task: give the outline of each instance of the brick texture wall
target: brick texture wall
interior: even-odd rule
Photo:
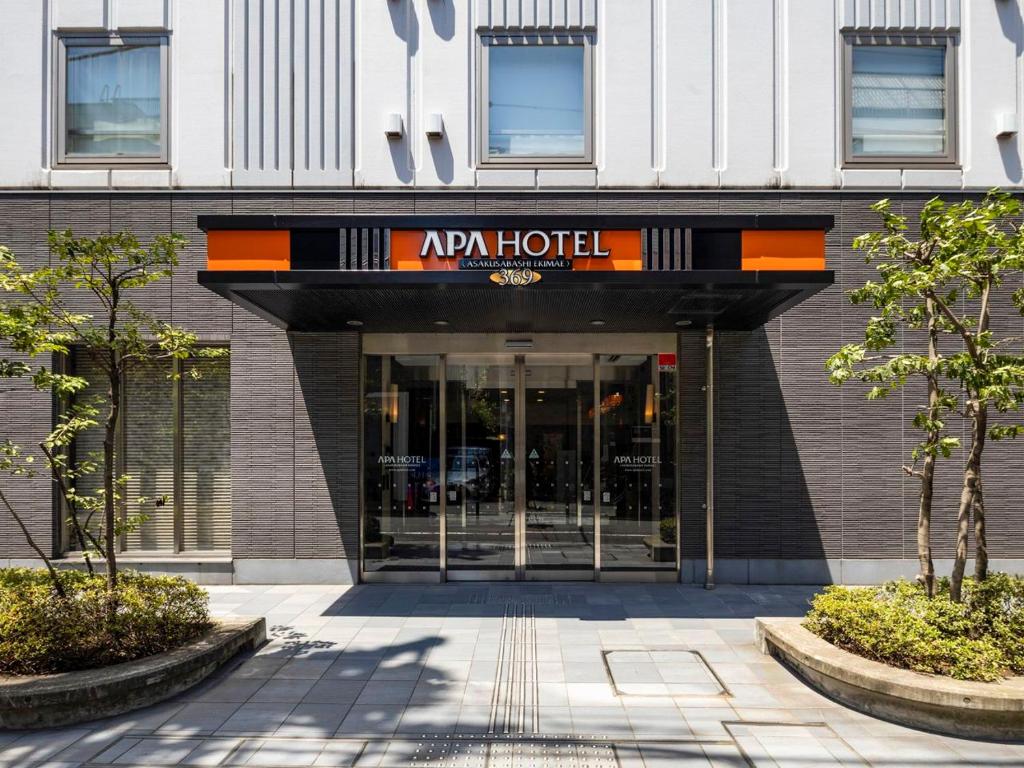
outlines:
[[[173,229],[190,238],[173,278],[146,291],[144,304],[209,341],[231,343],[233,554],[242,558],[356,558],[358,534],[359,334],[286,334],[195,284],[195,272],[205,264],[205,239],[194,222],[203,213],[595,213],[608,212],[715,213],[824,213],[836,216],[836,228],[828,235],[828,267],[836,271],[836,285],[754,332],[718,334],[716,377],[716,555],[725,558],[915,558],[916,485],[899,470],[917,439],[909,419],[923,392],[913,389],[870,404],[859,386],[834,387],[827,382],[823,361],[843,343],[859,340],[869,310],[852,307],[843,295],[874,272],[849,245],[855,236],[876,226],[869,193],[697,192],[571,194],[471,193],[221,193],[105,194],[0,193],[0,239],[27,265],[47,262],[46,230],[68,227],[83,235],[129,227],[144,238]],[[680,334],[680,477],[684,557],[700,558],[704,551],[704,335],[697,329]],[[985,471],[992,557],[1024,557],[1024,447],[1008,442],[987,447]],[[0,399],[6,437],[33,446],[51,420],[49,400],[23,388],[1,388]],[[54,519],[48,481],[0,478],[44,545],[51,546]],[[933,533],[937,556],[951,556],[961,455],[940,464]],[[29,555],[12,521],[0,515],[0,558]],[[999,306],[999,328],[1024,336],[1024,320],[1008,306]],[[896,195],[895,204],[914,214],[929,195]]]

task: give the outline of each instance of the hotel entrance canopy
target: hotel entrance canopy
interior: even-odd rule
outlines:
[[[198,224],[208,235],[208,269],[198,272],[199,283],[283,329],[294,331],[360,330],[378,333],[439,332],[494,333],[665,332],[688,326],[740,330],[754,329],[832,284],[835,276],[825,268],[825,232],[833,227],[832,217],[794,215],[650,216],[403,216],[199,216]]]

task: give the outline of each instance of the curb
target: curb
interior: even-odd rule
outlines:
[[[266,639],[265,620],[261,618],[215,619],[213,628],[200,638],[182,647],[160,654],[103,668],[37,676],[0,676],[0,727],[14,729],[44,728],[85,722],[124,713],[163,701],[197,684],[241,651],[254,649]]]
[[[778,658],[809,684],[826,695],[858,711],[909,726],[954,736],[999,740],[1021,740],[1024,736],[1024,677],[1016,677],[993,683],[965,681],[893,667],[861,657],[832,645],[803,627],[801,618],[757,618],[755,631],[757,643],[762,652]]]

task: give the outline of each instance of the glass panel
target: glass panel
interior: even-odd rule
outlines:
[[[171,551],[174,547],[174,461],[173,383],[171,378],[172,366],[170,361],[141,363],[130,370],[126,385],[125,409],[123,422],[125,433],[125,472],[129,478],[123,494],[128,517],[143,514],[148,517],[138,529],[126,535],[126,551]],[[145,503],[139,504],[140,497],[148,499]]]
[[[853,47],[852,104],[853,153],[858,157],[885,156],[942,155],[946,154],[945,81],[945,47],[861,45]]]
[[[183,510],[183,549],[188,550],[229,550],[231,546],[231,432],[230,409],[230,364],[228,359],[188,361],[186,365],[198,367],[202,375],[199,379],[182,377],[184,445]]]
[[[68,44],[66,50],[66,153],[75,155],[126,156],[161,156],[161,48],[160,44],[110,46]]]
[[[366,381],[364,397],[364,497],[363,552],[365,571],[419,571],[439,569],[440,518],[439,461],[439,358],[435,356],[371,356],[366,358]]]
[[[585,153],[584,47],[580,45],[490,45],[488,49],[489,82],[488,87],[488,154],[492,157],[583,157]]]
[[[550,365],[533,363],[527,357],[525,403],[526,445],[526,564],[528,568],[548,570],[578,570],[592,574],[594,562],[593,480],[593,365],[589,357],[574,365]]]
[[[499,364],[463,364],[453,360],[447,367],[447,478],[447,568],[450,573],[462,570],[483,571],[512,571],[515,564],[515,517],[514,366],[511,362]]]
[[[600,359],[601,399],[599,404],[601,461],[601,561],[603,570],[670,570],[676,567],[676,535],[674,443],[675,437],[675,370],[659,371],[657,356],[603,355]]]
[[[90,403],[100,411],[96,418],[99,424],[78,434],[73,445],[73,461],[77,463],[92,462],[97,467],[94,472],[79,477],[75,483],[77,492],[82,495],[98,495],[102,489],[103,423],[108,407],[106,374],[84,349],[76,349],[74,357],[74,373],[86,379],[88,387],[74,397],[81,404]],[[98,540],[102,530],[103,515],[101,510],[90,515],[87,510],[80,509],[78,517],[80,525],[84,527]],[[92,548],[87,540],[85,547],[76,539],[73,524],[66,524],[67,547],[71,552]],[[62,502],[62,513],[65,517],[71,513]]]

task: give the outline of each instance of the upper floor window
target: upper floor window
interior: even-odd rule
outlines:
[[[480,157],[484,164],[529,164],[592,163],[592,67],[590,42],[584,34],[516,35],[486,36],[481,38],[480,117],[481,130]]]
[[[858,35],[846,38],[846,162],[891,165],[951,163],[956,162],[954,44],[950,37],[911,37],[895,35]]]
[[[126,37],[62,37],[58,38],[57,85],[57,162],[66,164],[167,163],[167,38],[159,36]]]

